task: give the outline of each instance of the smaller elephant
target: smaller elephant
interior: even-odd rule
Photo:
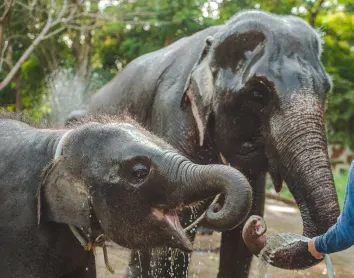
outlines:
[[[197,165],[176,152],[171,146],[142,128],[132,120],[125,117],[120,118],[88,116],[72,124],[69,129],[39,129],[18,121],[7,119],[0,119],[0,256],[0,266],[2,277],[96,277],[94,253],[90,250],[85,250],[78,240],[85,239],[89,242],[94,242],[96,238],[107,239],[127,248],[136,249],[170,246],[185,251],[191,251],[192,245],[183,230],[177,216],[177,210],[186,206],[197,204],[222,192],[224,201],[216,212],[214,207],[207,209],[204,220],[210,226],[218,230],[231,229],[243,222],[249,212],[252,200],[252,191],[247,179],[239,172],[233,168],[219,165]]]

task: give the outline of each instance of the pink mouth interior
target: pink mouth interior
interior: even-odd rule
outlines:
[[[264,232],[265,228],[263,224],[263,222],[262,224],[259,220],[256,225],[256,232],[258,235],[262,235]]]
[[[164,210],[164,216],[167,221],[173,228],[179,232],[183,231],[183,229],[179,221],[179,219],[176,212],[173,210]]]
[[[154,208],[152,210],[152,214],[157,218],[161,220],[163,219],[175,230],[182,236],[185,237],[185,235],[183,229],[181,225],[177,214],[175,210],[158,209]]]
[[[172,240],[176,241],[174,242],[179,242],[184,251],[192,251],[193,247],[192,243],[190,241],[185,233],[183,228],[180,223],[178,216],[175,210],[164,209],[152,208],[152,215],[158,219],[160,221],[162,221],[166,223],[170,228],[176,232],[176,237],[172,236]]]

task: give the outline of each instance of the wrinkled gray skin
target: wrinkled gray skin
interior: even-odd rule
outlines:
[[[321,234],[334,224],[339,213],[339,208],[328,156],[324,120],[324,105],[331,83],[320,61],[321,49],[321,40],[317,32],[302,19],[291,16],[281,16],[259,11],[247,11],[236,14],[224,25],[212,27],[180,40],[160,50],[140,57],[133,61],[109,83],[99,90],[92,98],[89,110],[94,112],[115,114],[125,110],[132,114],[146,127],[161,136],[194,162],[206,164],[220,162],[219,152],[236,168],[241,170],[248,178],[253,189],[254,199],[251,213],[262,216],[264,207],[265,173],[270,172],[277,192],[281,189],[283,180],[287,183],[301,211],[305,235],[311,237]],[[221,242],[219,278],[247,277],[252,256],[242,240],[242,225],[233,230],[223,233]],[[315,259],[304,255],[307,251],[305,246],[296,245],[291,252],[303,259],[303,268],[318,263]],[[175,277],[185,277],[187,265],[183,255],[173,262]],[[160,277],[169,277],[170,262],[166,259],[166,267]],[[149,267],[148,257],[143,268],[145,278]],[[289,261],[276,266],[288,268],[292,266]]]
[[[261,217],[257,215],[253,215],[248,219],[244,225],[242,233],[242,236],[245,243],[252,253],[258,256],[261,251],[265,246],[267,242],[268,238],[269,237],[265,234],[267,230],[267,227],[262,217]]]
[[[219,230],[229,229],[238,225],[244,220],[249,212],[252,200],[252,191],[247,179],[239,172],[229,167],[217,165],[200,166],[191,162],[157,137],[147,132],[133,122],[111,122],[103,119],[99,122],[85,123],[73,129],[64,142],[63,153],[59,158],[52,160],[60,139],[68,130],[36,129],[24,123],[7,119],[0,119],[0,263],[1,277],[41,277],[45,278],[58,277],[96,277],[95,262],[93,252],[85,251],[69,229],[68,224],[81,228],[84,235],[93,239],[103,233],[117,244],[133,249],[169,246],[189,252],[192,247],[181,227],[175,209],[223,193],[226,197],[222,207],[217,211],[211,208],[207,210],[205,221],[211,226]]]

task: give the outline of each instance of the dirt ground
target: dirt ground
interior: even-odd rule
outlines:
[[[188,277],[191,278],[215,278],[217,274],[219,259],[219,255],[217,251],[220,245],[220,233],[215,233],[211,236],[204,236],[198,235],[194,245],[195,251],[192,256],[191,264]],[[267,234],[271,235],[275,233],[284,232],[289,232],[301,234],[302,230],[302,222],[298,209],[285,205],[284,203],[272,200],[266,200],[265,218],[268,228]],[[105,267],[101,250],[99,250],[96,258],[98,278],[115,278],[122,277],[126,266],[129,253],[128,251],[117,246],[110,245],[108,252],[110,262],[116,273],[112,276]],[[341,278],[347,278],[354,277],[354,248],[337,254],[331,255],[335,276]],[[288,271],[270,267],[266,276],[274,278],[320,277],[324,278],[327,277],[325,264],[323,262],[313,268],[301,271]],[[255,256],[252,263],[250,278],[257,278],[257,260]]]

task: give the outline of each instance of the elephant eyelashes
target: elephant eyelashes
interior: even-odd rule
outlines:
[[[140,163],[139,163],[135,165],[134,164],[131,175],[133,182],[138,183],[139,183],[143,182],[148,175],[149,173],[149,169],[144,165]]]
[[[125,160],[121,163],[122,167],[120,174],[125,181],[134,187],[137,187],[146,180],[150,173],[151,167],[151,161],[148,157],[142,156],[135,156]]]

